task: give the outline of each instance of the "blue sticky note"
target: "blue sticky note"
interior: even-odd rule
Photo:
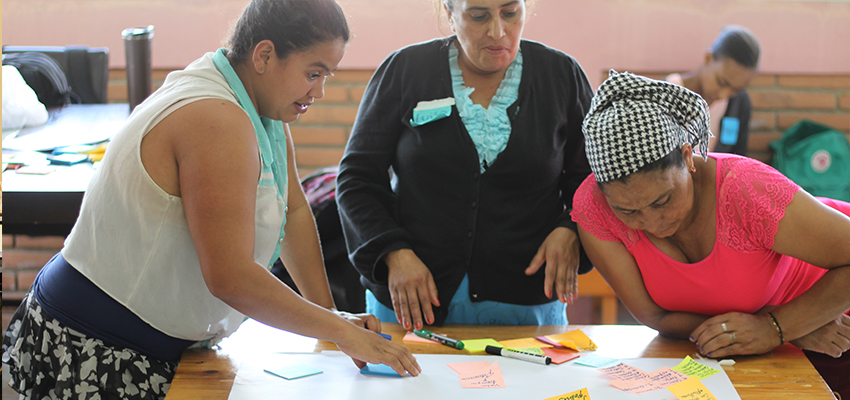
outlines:
[[[290,365],[292,366],[274,367],[268,367],[264,368],[265,371],[283,378],[290,380],[322,373],[324,371],[305,365]]]
[[[721,122],[721,131],[719,139],[722,144],[727,145],[733,145],[737,143],[739,134],[740,122],[738,118],[732,117],[724,117]]]
[[[602,368],[619,362],[619,360],[617,359],[600,356],[593,354],[583,354],[573,363],[588,366],[594,368]]]
[[[360,373],[364,375],[372,375],[392,377],[403,377],[397,373],[390,367],[382,364],[372,364],[368,364],[360,370]]]
[[[386,339],[388,340],[392,340],[392,336],[388,334],[382,333],[377,333]]]

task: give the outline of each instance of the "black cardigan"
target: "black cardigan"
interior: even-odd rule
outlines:
[[[375,72],[365,92],[338,174],[337,199],[350,257],[364,284],[382,304],[392,308],[387,282],[388,270],[382,258],[391,251],[409,247],[429,267],[435,280],[442,306],[435,309],[436,324],[441,324],[447,316],[447,307],[463,278],[468,272],[471,301],[491,300],[531,306],[552,301],[543,294],[544,268],[529,278],[523,272],[549,233],[558,226],[575,227],[569,216],[574,191],[590,172],[580,128],[593,94],[585,73],[572,57],[536,42],[522,41],[523,68],[518,100],[507,109],[513,126],[506,148],[482,175],[476,149],[454,106],[449,117],[412,128],[412,112],[418,102],[453,97],[447,47],[454,38],[447,38],[410,46],[392,53]],[[585,261],[582,273],[593,268]]]

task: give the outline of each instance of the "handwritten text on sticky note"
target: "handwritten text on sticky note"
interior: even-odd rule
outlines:
[[[671,369],[680,372],[688,376],[695,377],[699,379],[704,379],[713,375],[719,372],[719,370],[713,368],[700,363],[694,360],[690,356],[686,356],[685,359],[676,366]]]
[[[694,377],[692,377],[682,382],[668,386],[668,389],[681,400],[717,400],[715,396],[708,390],[700,380]]]
[[[503,379],[502,372],[498,364],[498,360],[489,366],[478,370],[458,375],[463,388],[504,388],[505,384]]]
[[[548,398],[543,400],[591,400],[588,393],[587,388],[584,388],[579,390],[561,395]]]

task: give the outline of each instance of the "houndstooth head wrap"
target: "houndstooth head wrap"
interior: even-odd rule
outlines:
[[[697,94],[683,87],[666,82],[655,80],[625,72],[621,73],[611,70],[608,77],[599,88],[592,101],[590,109],[583,123],[586,151],[590,166],[598,182],[607,182],[633,174],[642,167],[664,157],[675,149],[679,149],[688,142],[706,158],[710,134],[708,106],[706,102]]]

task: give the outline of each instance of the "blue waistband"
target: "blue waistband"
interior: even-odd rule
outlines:
[[[41,307],[54,318],[68,327],[90,337],[99,339],[110,345],[122,346],[164,361],[179,361],[183,351],[195,341],[174,338],[152,327],[127,308],[115,300],[67,262],[60,253],[53,257],[39,273],[33,285],[33,293]]]

